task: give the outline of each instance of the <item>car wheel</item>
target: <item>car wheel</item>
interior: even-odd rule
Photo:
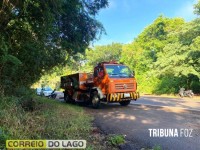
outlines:
[[[56,99],[57,94],[55,94],[51,97],[54,99]]]

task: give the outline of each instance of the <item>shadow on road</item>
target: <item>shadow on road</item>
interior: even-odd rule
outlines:
[[[168,150],[174,149],[189,150],[187,149],[195,150],[199,148],[200,134],[200,111],[181,109],[185,107],[190,108],[199,107],[199,102],[195,102],[193,106],[190,102],[181,99],[171,98],[155,97],[151,97],[151,100],[149,101],[148,97],[141,97],[141,99],[137,101],[126,107],[124,107],[118,104],[112,104],[104,105],[103,103],[100,109],[94,109],[90,106],[79,106],[85,108],[86,112],[94,116],[94,122],[104,133],[109,134],[121,134],[126,135],[127,142],[125,147],[122,146],[122,149],[133,150],[150,147],[151,148],[156,145],[160,145],[163,149]],[[191,138],[187,137],[150,137],[149,129],[193,129],[192,136]],[[170,106],[174,107],[162,107],[163,105]],[[59,100],[63,102],[63,100]],[[133,104],[136,103],[137,105]]]
[[[180,109],[173,109],[160,107],[139,105],[132,105],[125,107],[123,107],[117,104],[111,104],[109,105],[103,105],[100,109],[94,110],[96,109],[86,108],[84,109],[95,117],[94,121],[97,126],[107,134],[122,134],[126,135],[126,138],[129,142],[129,148],[134,149],[138,149],[144,147],[152,147],[156,145],[160,145],[164,149],[197,149],[200,138],[200,112],[196,111],[192,111]],[[155,137],[150,137],[148,129],[161,129],[179,129],[177,130],[184,129],[193,129],[192,138],[182,137],[175,138],[173,137],[167,137],[163,138]]]

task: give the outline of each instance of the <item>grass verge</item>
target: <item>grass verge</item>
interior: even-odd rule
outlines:
[[[92,122],[93,118],[84,111],[83,108],[75,105],[67,104],[63,103],[50,99],[34,96],[29,100],[23,100],[23,104],[18,97],[0,97],[0,149],[5,148],[5,141],[8,139],[16,140],[19,139],[54,139],[66,140],[71,139],[69,140],[76,139],[83,139],[87,140],[87,149],[107,149],[107,145],[101,143],[105,142],[101,138],[97,138],[93,136],[92,131],[93,127],[92,126]]]

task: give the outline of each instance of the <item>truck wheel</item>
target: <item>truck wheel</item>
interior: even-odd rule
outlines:
[[[92,104],[93,108],[97,109],[98,108],[100,107],[100,99],[98,95],[96,93],[92,98]]]
[[[71,102],[70,101],[69,95],[65,93],[64,96],[64,101],[67,103]]]
[[[119,102],[121,106],[126,106],[130,104],[130,100],[126,100],[128,101],[123,101]]]

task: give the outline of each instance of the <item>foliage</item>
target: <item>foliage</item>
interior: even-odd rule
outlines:
[[[158,68],[158,72],[157,75],[163,75],[161,74],[169,75],[173,74],[176,76],[181,76],[186,75],[192,72],[190,71],[195,71],[191,69],[193,68],[188,68],[188,66],[186,62],[185,63],[188,54],[189,52],[189,47],[187,46],[182,46],[181,44],[177,43],[172,43],[174,44],[169,44],[165,46],[162,53],[159,53],[159,58],[155,64],[155,67]]]
[[[138,81],[138,86],[141,92],[162,94],[163,93],[176,93],[180,87],[184,87],[187,89],[192,89],[197,92],[200,77],[199,64],[200,59],[199,58],[199,36],[200,34],[199,19],[196,19],[190,22],[185,23],[183,19],[179,18],[174,18],[172,19],[161,16],[159,16],[153,23],[146,28],[144,30],[132,43],[123,46],[121,61],[130,66],[135,70]]]
[[[5,143],[6,139],[10,138],[9,137],[8,133],[5,132],[4,129],[3,130],[0,126],[0,149],[5,149]]]
[[[173,87],[173,88],[182,86],[186,88],[186,89],[190,89],[193,88],[194,91],[198,92],[199,86],[198,88],[193,86],[192,85],[193,82],[198,83],[195,85],[199,85],[200,74],[199,65],[200,57],[199,41],[200,29],[197,24],[196,25],[197,20],[195,20],[190,23],[186,23],[183,27],[181,31],[177,33],[177,37],[180,39],[176,42],[170,43],[166,45],[163,49],[163,51],[158,54],[159,56],[158,60],[154,64],[156,69],[155,73],[156,72],[157,76],[159,76],[164,79],[168,76],[172,76],[172,78],[174,78],[178,77],[179,79]],[[184,81],[186,83],[181,83]]]
[[[162,79],[157,82],[153,88],[153,93],[158,94],[158,95],[161,94],[171,94],[178,93],[180,87],[183,87],[187,81],[186,82],[186,78],[183,79],[182,77],[182,79],[178,77],[174,77],[173,75],[171,75],[167,76],[162,77]]]
[[[136,78],[138,79],[138,87],[141,91],[142,92],[148,93],[152,93],[156,87],[160,82],[158,81],[161,79],[157,79],[156,74],[153,70],[160,70],[155,67],[154,63],[158,62],[159,57],[159,53],[162,53],[164,48],[167,43],[171,43],[179,40],[176,34],[181,28],[184,23],[184,19],[178,18],[170,19],[163,16],[159,16],[152,24],[145,28],[143,32],[130,44],[124,45],[123,47],[121,61],[128,65],[129,66],[131,66],[131,69],[135,70],[136,74]]]
[[[194,5],[194,10],[195,8],[194,12],[195,14],[200,15],[200,0],[198,0],[197,4]]]
[[[161,146],[159,145],[157,145],[153,147],[153,150],[162,150]]]
[[[108,45],[102,46],[96,46],[91,50],[87,49],[86,52],[86,58],[87,60],[89,65],[94,66],[100,62],[107,61],[115,60],[118,61],[120,57],[122,49],[122,44],[118,43],[113,43]]]
[[[54,89],[59,90],[60,88],[60,77],[64,75],[77,73],[77,72],[81,71],[82,72],[91,72],[91,70],[92,70],[90,66],[88,68],[88,64],[85,64],[85,56],[83,54],[79,53],[76,53],[78,54],[69,57],[67,61],[67,64],[63,66],[61,65],[55,67],[49,71],[45,73],[44,74],[40,79],[40,80],[33,84],[32,87],[35,88],[41,87],[42,85],[45,86],[49,86]]]
[[[125,139],[123,135],[111,135],[109,138],[110,143],[115,146],[117,146],[121,144],[124,144],[125,143]]]
[[[103,26],[95,18],[99,10],[106,7],[108,3],[107,0],[94,0],[90,1],[80,0],[57,0],[56,2],[53,0],[44,1],[36,0],[35,1],[29,0],[10,1],[4,0],[0,2],[0,45],[0,91],[3,91],[12,93],[12,89],[16,89],[22,85],[27,87],[36,81],[46,72],[47,72],[56,66],[66,64],[68,56],[76,54],[78,52],[83,52],[90,42],[99,38],[100,34],[104,31]]]
[[[106,145],[103,146],[99,143],[103,142],[99,139],[96,139],[92,132],[92,117],[86,114],[84,110],[79,106],[62,103],[58,101],[53,101],[50,99],[36,96],[32,98],[35,98],[38,104],[35,110],[27,112],[19,105],[18,101],[18,97],[0,97],[0,147],[1,149],[5,148],[5,144],[7,139],[35,139],[33,140],[42,139],[83,139],[87,140],[87,147],[94,147],[98,149],[105,149]]]

